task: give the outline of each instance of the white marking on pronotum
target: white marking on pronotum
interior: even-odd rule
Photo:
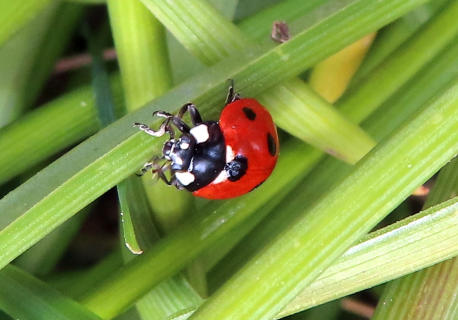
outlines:
[[[183,165],[183,161],[182,158],[178,157],[175,157],[174,160],[175,163],[179,165]]]
[[[190,132],[195,138],[197,142],[198,143],[202,143],[208,140],[209,138],[209,134],[207,125],[203,124],[201,124],[192,128],[191,128]]]
[[[180,183],[185,186],[189,185],[190,184],[195,181],[195,177],[192,173],[185,171],[187,172],[177,172],[176,171],[175,176]]]
[[[189,148],[189,143],[185,142],[181,142],[180,147],[180,149],[185,150]]]
[[[226,163],[228,163],[234,160],[235,156],[235,155],[232,148],[230,147],[232,146],[227,145],[226,148]]]
[[[227,174],[226,170],[222,170],[218,176],[212,181],[212,184],[218,184],[227,180],[228,176],[228,172]]]

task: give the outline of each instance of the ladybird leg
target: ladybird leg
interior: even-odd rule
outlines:
[[[177,117],[181,119],[187,111],[188,113],[189,111],[191,120],[194,126],[199,124],[202,123],[202,119],[201,116],[196,107],[193,103],[188,103],[184,105],[183,105],[180,110]]]
[[[159,178],[168,185],[173,186],[180,190],[184,189],[180,182],[176,179],[175,175],[171,172],[171,169],[170,164],[165,164],[162,166],[160,166],[155,169],[153,169],[153,173],[157,174],[158,178]],[[166,178],[165,171],[170,170],[171,174],[171,176],[170,180]]]
[[[175,137],[174,136],[174,132],[170,125],[170,120],[168,119],[163,122],[158,130],[155,130],[151,128],[147,125],[146,124],[138,123],[137,122],[132,125],[135,127],[137,127],[142,131],[152,136],[159,137],[163,136],[166,132],[170,134],[171,138]]]
[[[156,116],[165,118],[173,123],[180,132],[185,133],[189,133],[190,129],[188,125],[179,117],[163,111],[157,111],[153,113],[153,116]]]
[[[165,160],[165,157],[163,156],[157,157],[157,156],[153,158],[150,161],[146,162],[140,170],[141,171],[135,174],[138,176],[142,176],[151,169],[153,169],[152,172],[153,172],[159,168],[161,167],[161,161]]]
[[[154,162],[146,162],[142,168],[141,167],[140,172],[137,172],[136,175],[140,177],[142,176],[151,169],[153,168]]]
[[[225,105],[226,105],[240,99],[240,95],[236,92],[235,93],[234,81],[233,79],[229,79],[230,84],[228,89],[228,93],[226,99]]]

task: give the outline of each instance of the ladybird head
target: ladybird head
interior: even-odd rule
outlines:
[[[185,170],[189,167],[191,159],[192,159],[196,142],[195,138],[189,134],[183,134],[178,140],[172,139],[165,142],[163,148],[163,154],[165,159],[171,161],[171,168],[174,170]]]

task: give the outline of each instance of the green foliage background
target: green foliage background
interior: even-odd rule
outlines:
[[[458,150],[458,2],[454,0],[275,0],[267,1],[175,0],[32,0],[0,2],[0,194],[0,319],[270,319],[349,319],[359,316],[387,319],[454,319],[458,318],[458,202],[458,169],[455,157]],[[150,115],[159,109],[175,113],[184,102],[193,101],[206,119],[217,118],[224,102],[227,79],[233,79],[242,96],[256,97],[270,111],[280,131],[281,153],[275,172],[261,188],[239,198],[225,201],[206,201],[154,182],[150,174],[140,178],[131,175],[154,155],[160,153],[162,140],[149,137],[132,127],[133,121],[159,125]],[[307,82],[309,72],[315,65],[373,31],[377,37],[343,96],[334,105],[324,100]],[[272,22],[287,21],[292,39],[280,44],[270,38]],[[120,229],[104,235],[96,232],[108,214],[116,214]],[[342,297],[373,287],[369,292],[378,302],[376,307],[360,296]],[[426,199],[409,197],[424,182],[431,190]],[[108,58],[114,45],[117,60]],[[104,247],[91,256],[91,248]],[[329,69],[329,76],[341,76]],[[83,250],[74,250],[78,242]]]

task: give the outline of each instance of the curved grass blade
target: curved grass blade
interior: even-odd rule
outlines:
[[[377,231],[370,233],[350,248],[330,267],[324,271],[322,275],[308,286],[274,318],[281,318],[361,290],[366,289],[389,280],[444,260],[455,255],[458,250],[456,239],[458,225],[456,222],[458,218],[458,198],[445,202]],[[437,253],[431,256],[430,252]]]
[[[246,319],[268,319],[274,316],[306,286],[310,283],[351,245],[367,232],[416,188],[438,170],[458,152],[458,132],[454,129],[458,124],[458,81],[436,101],[431,104],[399,130],[369,153],[342,182],[325,195],[310,209],[297,219],[293,225],[274,240],[261,253],[257,255],[238,273],[224,285],[193,315],[190,319],[206,319],[239,317]],[[298,206],[297,202],[303,200],[295,198],[286,206]]]
[[[0,21],[2,21],[2,27],[0,31],[0,46],[2,46],[6,40],[7,40],[11,37],[36,15],[47,5],[51,3],[51,0],[31,0],[27,1],[2,1],[0,4]]]
[[[413,75],[423,66],[427,63],[450,42],[454,40],[458,33],[458,25],[455,20],[458,15],[458,2],[453,1],[442,10],[390,56],[392,58],[386,60],[376,68],[364,82],[359,85],[352,88],[338,101],[337,107],[347,114],[350,119],[359,121],[364,118],[404,84]],[[366,105],[365,110],[354,111],[354,104],[362,103]],[[378,79],[374,82],[370,79]],[[397,72],[402,69],[402,73]]]
[[[277,88],[271,88],[267,94],[260,95],[258,99],[271,113],[278,126],[293,135],[309,143],[350,163],[354,163],[372,148],[374,144],[373,140],[358,127],[344,118],[331,106],[299,79],[294,79]],[[152,0],[143,0],[143,2],[186,48],[203,62],[208,65],[213,64],[227,56],[237,55],[239,51],[254,44],[236,26],[232,24],[204,1],[178,1],[168,2]],[[328,17],[343,9],[337,7]],[[295,2],[288,2],[291,9]],[[302,7],[310,8],[305,2]],[[211,29],[207,28],[208,25],[212,25]],[[302,19],[298,19],[302,23]]]
[[[404,122],[418,112],[425,103],[448,88],[458,76],[458,42],[452,42],[399,91],[389,99],[372,115],[361,126],[378,141],[384,139]],[[214,257],[205,263],[209,269],[214,267],[209,276],[209,283],[214,288],[231,276],[235,271],[246,263],[254,254],[268,243],[276,235],[288,226],[288,221],[294,220],[298,214],[288,215],[280,209],[273,212],[243,240],[215,267],[215,263],[244,236],[261,220],[259,215],[254,215],[234,232],[229,233],[209,250],[214,253],[205,256]],[[318,198],[349,173],[352,168],[342,162],[328,157],[314,168],[312,172],[296,189],[296,195],[303,199],[302,207],[309,206]],[[364,108],[364,105],[359,105],[359,108]]]
[[[443,203],[382,229],[372,233],[360,240],[358,244],[354,245],[316,280],[308,286],[280,313],[279,317],[294,313],[376,285],[426,267],[454,256],[458,253],[457,239],[458,205],[458,197]]]
[[[430,1],[421,6],[382,29],[378,34],[376,39],[367,56],[353,78],[350,86],[357,84],[368,75],[396,49],[422,26],[434,16],[449,0],[436,0],[434,1]]]
[[[248,95],[254,96],[264,89],[291,77],[313,64],[321,56],[315,51],[328,46],[339,47],[395,18],[391,4],[398,3],[396,14],[401,14],[421,1],[410,1],[392,0],[387,2],[369,1],[362,1],[332,17],[326,21],[298,34],[291,40],[266,52],[253,56],[255,49],[247,56],[239,56],[214,66],[204,73],[191,79],[162,97],[153,101],[150,105],[126,116],[95,135],[36,175],[26,183],[0,200],[0,211],[11,223],[0,231],[0,266],[3,266],[90,202],[141,166],[159,147],[160,142],[133,130],[125,130],[134,122],[150,119],[151,112],[159,107],[168,112],[190,99],[201,106],[202,113],[211,117],[218,111],[210,108],[221,99],[218,94],[223,92],[228,78],[236,79],[240,88]],[[370,17],[370,23],[362,25],[354,24],[345,18],[359,16]],[[286,62],[289,67],[283,69]]]
[[[101,319],[74,301],[66,297],[43,282],[35,278],[29,274],[16,267],[10,265],[0,271],[0,308],[16,319],[77,319],[85,320],[88,319]]]
[[[405,319],[414,319],[418,318],[427,319],[431,319],[435,317],[442,319],[452,319],[456,318],[456,298],[458,287],[458,258],[455,258],[432,267],[409,275],[391,282],[385,287],[384,292],[377,306],[373,319],[394,319],[398,317]],[[445,167],[441,171],[436,182],[425,203],[425,208],[450,198],[458,193],[458,159],[455,159]],[[427,307],[423,302],[428,300]]]

